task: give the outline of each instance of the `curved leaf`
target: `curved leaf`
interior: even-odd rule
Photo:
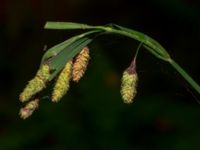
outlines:
[[[164,49],[162,45],[160,44],[155,40],[147,35],[137,31],[127,28],[114,24],[112,25],[115,27],[116,27],[121,30],[131,34],[136,39],[141,42],[153,49],[155,50],[153,51],[157,51],[157,53],[161,55],[163,57],[164,57],[168,58],[169,56],[168,52]]]

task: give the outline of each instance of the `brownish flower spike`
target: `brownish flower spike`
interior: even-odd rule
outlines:
[[[22,107],[20,110],[19,114],[22,119],[26,119],[31,116],[34,111],[38,108],[39,104],[39,99],[36,99],[29,102],[29,103],[24,106],[26,107]]]
[[[87,68],[90,57],[89,53],[89,49],[88,47],[84,47],[82,50],[75,59],[75,61],[73,65],[73,67],[72,78],[74,82],[78,82],[82,77],[84,75]]]

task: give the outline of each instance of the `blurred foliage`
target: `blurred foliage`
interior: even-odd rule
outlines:
[[[52,104],[46,96],[41,102],[39,109],[35,112],[31,118],[25,121],[20,119],[18,115],[20,104],[18,100],[18,96],[28,80],[32,78],[38,68],[45,44],[48,48],[66,39],[78,31],[72,32],[45,31],[41,28],[47,20],[54,20],[81,22],[91,24],[104,24],[112,22],[132,28],[146,33],[160,41],[178,62],[200,83],[199,74],[199,50],[198,41],[200,38],[199,30],[200,20],[200,5],[198,1],[175,0],[154,0],[146,1],[112,0],[108,1],[104,0],[99,1],[85,0],[61,0],[57,1],[49,0],[23,0],[19,1],[15,0],[0,0],[0,7],[0,100],[0,149],[4,150],[17,149],[45,149],[51,150],[58,149],[110,149],[161,150],[199,150],[200,146],[199,142],[200,134],[199,106],[195,100],[195,97],[200,98],[197,94],[190,90],[183,80],[166,64],[162,63],[157,63],[149,53],[141,51],[138,57],[138,71],[140,80],[138,90],[138,95],[135,101],[132,105],[124,105],[120,97],[120,80],[122,71],[128,66],[134,52],[138,43],[132,41],[125,38],[108,35],[106,39],[98,38],[96,42],[90,45],[92,54],[92,58],[86,74],[79,84],[72,84],[69,93],[57,104]],[[49,93],[52,88],[48,88],[45,92]]]

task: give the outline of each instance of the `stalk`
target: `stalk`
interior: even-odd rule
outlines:
[[[183,68],[172,59],[168,59],[170,60],[168,62],[175,68],[177,72],[179,72],[186,81],[200,94],[200,87],[191,77],[186,71],[182,69]]]

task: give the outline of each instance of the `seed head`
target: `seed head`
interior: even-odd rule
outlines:
[[[20,110],[19,114],[22,119],[26,119],[31,116],[34,111],[38,108],[39,104],[39,99],[36,99],[29,102],[29,103],[24,106],[26,107],[22,107]]]
[[[65,66],[64,68],[58,77],[53,90],[52,97],[52,102],[56,102],[60,101],[61,98],[65,95],[68,90],[70,86],[69,84],[70,82],[72,70],[72,61],[69,61]]]
[[[84,47],[82,50],[75,59],[75,61],[73,65],[73,67],[72,78],[74,82],[78,82],[82,77],[84,75],[87,68],[90,57],[89,53],[89,49],[88,47]]]
[[[50,75],[50,70],[49,66],[45,64],[46,65],[42,65],[38,71],[35,77],[31,80],[29,82],[22,93],[20,94],[20,98],[19,98],[21,102],[25,102],[27,101],[33,96],[44,89],[46,86],[46,84]]]
[[[138,76],[136,72],[136,68],[135,65],[131,64],[131,66],[125,70],[122,77],[121,92],[122,98],[124,102],[125,103],[129,104],[133,102],[133,100],[135,97],[137,93],[137,88]]]

